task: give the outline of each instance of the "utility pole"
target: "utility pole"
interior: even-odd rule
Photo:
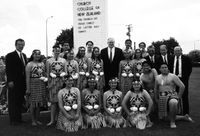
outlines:
[[[131,35],[130,31],[131,33],[132,24],[128,24],[130,25],[126,25],[128,30],[129,31],[125,34],[130,38],[128,39],[131,39]]]
[[[46,57],[48,57],[48,25],[47,27],[48,23],[48,20],[51,18],[53,18],[53,16],[49,16],[48,18],[47,16],[45,23],[46,21]]]

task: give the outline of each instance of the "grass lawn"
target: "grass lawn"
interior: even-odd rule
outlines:
[[[153,128],[149,128],[145,130],[138,130],[134,128],[124,128],[120,129],[108,128],[104,128],[97,130],[93,130],[89,129],[85,130],[81,130],[77,132],[73,133],[66,133],[59,130],[57,130],[53,127],[47,127],[44,125],[37,127],[33,127],[29,124],[31,124],[31,119],[29,114],[24,115],[23,118],[28,121],[28,123],[18,126],[10,126],[8,116],[4,115],[0,116],[0,136],[56,136],[90,136],[142,136],[200,136],[200,68],[193,68],[193,71],[190,80],[190,87],[189,92],[190,102],[191,112],[191,116],[195,122],[196,123],[192,123],[183,121],[178,121],[177,124],[177,128],[175,129],[170,129],[169,126],[169,122],[164,122],[158,121],[154,122]],[[50,117],[50,113],[45,113],[41,115],[41,121],[45,124],[49,121]]]

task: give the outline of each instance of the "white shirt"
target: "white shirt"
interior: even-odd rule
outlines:
[[[115,52],[115,47],[111,48],[108,47],[108,56],[110,59],[110,49],[112,52],[112,60],[113,60]]]
[[[179,57],[179,62],[178,75],[176,76],[181,77],[182,77],[182,68],[181,70],[182,66],[181,55]],[[176,70],[177,56],[175,56],[174,61],[173,73],[175,74]]]
[[[23,63],[25,66],[25,62],[22,52],[19,52],[17,49],[16,51],[17,53],[20,59],[21,59],[20,54],[22,54],[22,57]]]
[[[152,56],[149,55],[150,60],[154,63],[155,62],[154,55]]]

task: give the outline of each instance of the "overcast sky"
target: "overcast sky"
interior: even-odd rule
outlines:
[[[200,49],[200,0],[108,0],[108,35],[115,38],[116,42],[116,46],[124,47],[124,40],[128,38],[126,35],[127,29],[125,25],[132,24],[131,40],[137,43],[143,41],[150,45],[152,41],[156,41],[164,39],[169,39],[169,37],[174,37],[179,42],[183,49],[184,53],[187,53],[191,50],[196,49]],[[15,50],[14,41],[18,38],[22,38],[25,40],[26,44],[24,51],[29,57],[33,49],[41,49],[43,55],[45,52],[45,45],[46,47],[45,38],[45,20],[50,16],[54,17],[48,20],[48,32],[49,54],[51,54],[51,48],[55,42],[56,37],[58,36],[62,29],[71,28],[73,24],[73,9],[72,5],[73,0],[15,0],[1,0],[0,9],[0,56],[5,55],[9,52]]]

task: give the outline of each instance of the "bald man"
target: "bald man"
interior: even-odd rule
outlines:
[[[101,50],[101,59],[103,60],[104,66],[105,83],[104,91],[107,91],[109,88],[108,82],[111,78],[116,77],[118,76],[119,66],[120,61],[123,59],[123,53],[121,49],[116,47],[115,46],[115,42],[114,38],[108,38],[107,43],[108,45],[109,46]]]
[[[189,107],[188,90],[188,83],[190,75],[192,71],[192,63],[189,57],[186,56],[182,54],[182,48],[180,46],[176,46],[174,49],[174,53],[173,66],[173,73],[179,77],[184,84],[185,85],[185,89],[183,95],[182,94],[183,108],[183,115],[184,115],[189,118],[188,119],[189,121],[193,121],[192,120],[189,116]]]

